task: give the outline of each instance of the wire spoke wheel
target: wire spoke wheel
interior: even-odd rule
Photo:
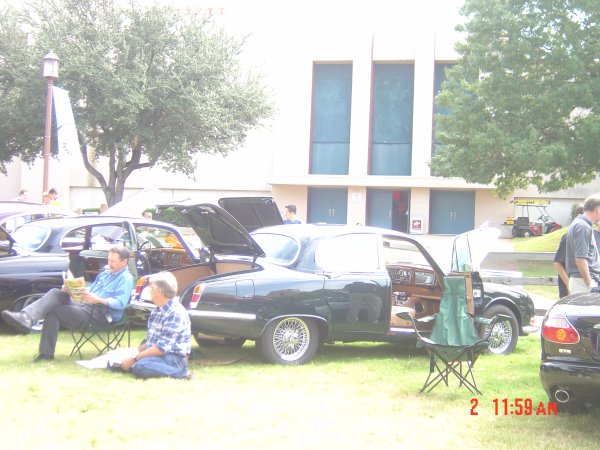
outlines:
[[[257,347],[262,353],[266,360],[273,363],[282,364],[301,364],[310,360],[315,354],[317,350],[319,342],[319,330],[314,320],[303,318],[305,317],[285,317],[274,321],[270,323],[261,337],[257,342]]]
[[[516,347],[519,335],[518,323],[513,312],[507,307],[503,305],[493,305],[485,310],[483,314],[485,318],[490,319],[498,315],[502,316],[492,325],[488,325],[482,330],[483,334],[482,338],[488,338],[489,341],[488,352],[494,354],[503,355],[512,353]]]
[[[288,318],[281,321],[274,330],[273,337],[273,348],[283,360],[290,361],[295,361],[305,353],[310,341],[310,332],[305,322],[295,318]]]
[[[512,327],[509,320],[502,320],[495,324],[491,330],[486,330],[487,333],[489,333],[489,348],[490,352],[495,353],[501,354],[505,352],[509,347],[511,343],[512,339],[513,332]]]

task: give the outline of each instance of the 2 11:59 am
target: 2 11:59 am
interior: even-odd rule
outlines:
[[[494,414],[507,416],[508,415],[527,416],[536,415],[557,415],[557,407],[556,402],[543,402],[535,403],[529,398],[515,398],[514,400],[505,398],[501,399],[496,398],[492,400],[494,407]],[[471,398],[470,402],[471,404],[470,415],[478,415],[479,399],[477,398]]]

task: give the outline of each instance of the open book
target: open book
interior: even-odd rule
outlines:
[[[66,289],[72,299],[77,302],[84,302],[83,298],[83,294],[86,289],[85,279],[83,277],[73,278],[69,276],[66,272],[63,272],[63,277],[65,289]]]

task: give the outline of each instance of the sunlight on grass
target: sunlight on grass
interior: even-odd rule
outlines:
[[[515,252],[556,252],[562,235],[566,233],[569,227],[563,227],[563,228],[547,234],[540,236],[525,238],[513,238],[513,247]]]
[[[191,365],[196,377],[191,381],[163,379],[142,381],[125,374],[80,368],[67,356],[72,345],[70,335],[62,332],[55,362],[32,365],[31,358],[36,352],[39,336],[3,336],[6,350],[0,356],[2,368],[0,394],[4,405],[10,405],[0,425],[4,449],[43,448],[89,449],[154,448],[266,449],[347,448],[446,448],[460,444],[472,448],[593,448],[600,438],[600,431],[592,423],[600,418],[598,411],[582,416],[506,416],[495,412],[493,399],[530,398],[535,405],[548,401],[539,381],[539,336],[522,337],[515,353],[504,357],[487,355],[479,359],[475,367],[477,383],[484,394],[471,416],[473,395],[453,381],[448,388],[441,385],[427,395],[417,394],[428,373],[429,360],[422,351],[389,344],[368,343],[324,345],[310,364],[291,367],[265,364],[257,355],[251,342],[240,349],[214,348],[205,350],[208,354],[244,352],[245,358],[235,364],[216,366]],[[141,331],[136,333],[134,343],[144,337]]]

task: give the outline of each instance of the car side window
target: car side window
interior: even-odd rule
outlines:
[[[356,233],[334,237],[323,241],[315,251],[315,263],[326,272],[371,272],[381,270],[378,240],[376,235]]]
[[[150,249],[157,248],[163,248],[184,249],[185,247],[177,235],[171,230],[161,227],[146,225],[137,225],[136,230],[137,242],[138,248]]]

